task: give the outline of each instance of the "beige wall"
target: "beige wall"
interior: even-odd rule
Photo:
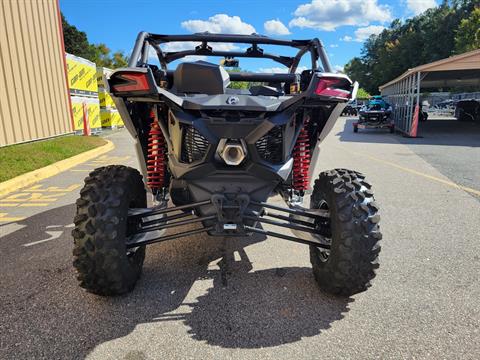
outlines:
[[[58,135],[67,133],[72,131],[72,126],[67,86],[65,74],[63,44],[59,20],[58,4],[56,0],[0,0],[0,146]]]

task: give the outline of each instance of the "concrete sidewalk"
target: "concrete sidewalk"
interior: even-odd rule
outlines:
[[[466,191],[413,151],[409,145],[400,143],[397,136],[379,132],[352,133],[349,120],[341,118],[322,148],[322,169],[344,167],[363,171],[372,183],[381,211],[381,229],[384,235],[380,270],[372,288],[347,300],[328,296],[318,290],[312,277],[307,246],[271,238],[219,239],[201,235],[148,247],[143,276],[132,294],[116,298],[104,299],[83,292],[77,285],[71,263],[72,240],[69,233],[74,211],[74,203],[84,176],[93,168],[106,163],[120,163],[137,166],[131,141],[125,131],[112,134],[110,138],[116,145],[116,150],[101,158],[39,183],[40,187],[19,192],[17,206],[1,207],[1,212],[24,220],[1,224],[0,303],[0,358],[74,358],[105,359],[211,358],[215,359],[370,358],[454,358],[475,359],[480,351],[480,283],[479,232],[480,204],[474,193]],[[54,198],[42,207],[21,205],[35,203],[30,196],[36,191]]]

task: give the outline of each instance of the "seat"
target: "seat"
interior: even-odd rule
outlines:
[[[205,94],[210,95],[225,94],[227,86],[230,84],[230,78],[227,72],[221,66],[204,61],[197,61],[195,62],[185,62],[178,65],[173,75],[173,89],[171,89],[177,93],[194,94]]]

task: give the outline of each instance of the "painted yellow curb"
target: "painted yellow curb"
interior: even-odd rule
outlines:
[[[57,162],[42,168],[21,175],[6,181],[0,183],[0,196],[6,195],[19,189],[33,184],[39,181],[53,176],[57,174],[110,151],[115,148],[114,144],[110,141],[105,139],[106,144],[96,148]]]

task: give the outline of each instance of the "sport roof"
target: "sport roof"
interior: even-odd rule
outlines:
[[[291,40],[275,39],[265,36],[256,34],[248,35],[224,34],[200,33],[184,35],[168,35],[152,34],[145,32],[140,32],[137,38],[135,46],[130,59],[129,66],[137,66],[137,64],[144,64],[148,58],[148,45],[152,46],[156,50],[161,66],[166,68],[167,64],[183,57],[193,55],[236,57],[268,58],[280,63],[290,68],[290,71],[294,71],[298,65],[301,58],[307,51],[311,52],[312,66],[318,67],[317,61],[320,60],[324,71],[330,72],[331,68],[324,48],[320,40],[316,38],[309,40]],[[259,44],[287,46],[299,49],[298,53],[294,57],[265,53]],[[201,43],[191,50],[185,50],[170,52],[163,52],[159,45],[163,43],[174,42],[189,42],[191,41]],[[209,43],[245,43],[253,45],[244,51],[221,51],[213,50]]]

